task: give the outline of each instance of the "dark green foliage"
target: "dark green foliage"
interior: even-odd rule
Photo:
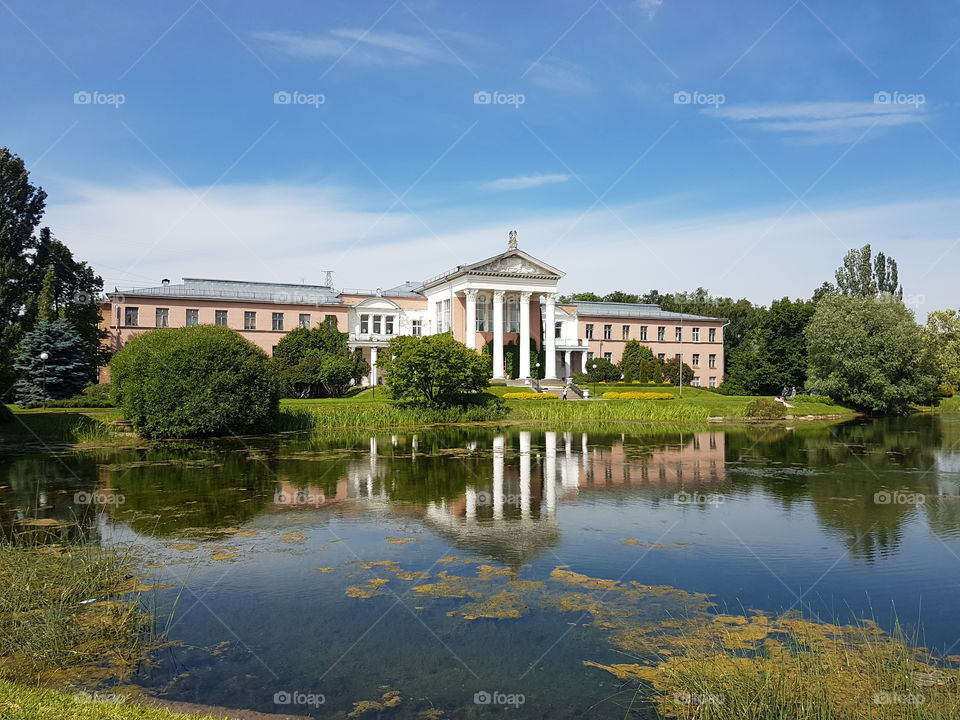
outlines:
[[[391,340],[388,349],[377,364],[385,370],[387,384],[396,405],[434,407],[462,406],[473,401],[470,396],[483,390],[488,386],[491,370],[489,356],[478,354],[453,338],[449,333],[428,336],[400,336]]]
[[[887,258],[881,251],[873,260],[871,245],[866,243],[862,248],[850,250],[844,258],[843,264],[835,273],[837,289],[841,294],[865,298],[871,298],[884,295],[890,295],[901,300],[903,293],[899,282],[897,262],[892,258]]]
[[[62,408],[108,408],[115,407],[110,383],[103,384],[88,384],[80,394],[61,400],[57,400],[47,403],[47,407]]]
[[[357,382],[370,371],[369,363],[365,361],[359,348],[351,353],[348,348],[348,334],[338,331],[335,317],[329,317],[315,328],[297,328],[287,333],[278,343],[274,355],[283,396],[303,398],[328,397],[342,397],[353,382]]]
[[[18,348],[14,367],[18,374],[15,390],[17,404],[22,407],[34,407],[53,400],[68,398],[80,392],[88,380],[90,368],[83,339],[68,321],[62,320],[42,321],[36,324],[35,328],[25,335]],[[47,353],[48,358],[43,360],[40,353]]]
[[[833,295],[821,299],[807,329],[809,368],[808,388],[828,395],[843,405],[871,413],[903,413],[909,411],[911,404],[935,404],[938,399],[938,386],[943,373],[934,349],[908,309],[889,295],[873,298]]]
[[[279,401],[278,385],[271,360],[264,352],[228,327],[200,325],[180,328],[151,330],[133,338],[110,362],[114,399],[136,431],[145,436],[160,438],[210,436],[271,431],[276,423]]]
[[[783,419],[787,414],[787,408],[781,403],[769,398],[760,398],[749,403],[746,408],[745,413],[746,417],[761,419]]]
[[[769,309],[759,308],[757,315],[756,325],[729,359],[726,377],[723,384],[725,393],[740,395],[766,395],[779,394],[784,386],[801,388],[805,387],[807,379],[807,342],[805,331],[816,308],[814,301],[794,300],[785,297],[772,303]]]
[[[676,385],[680,384],[680,377],[682,372],[682,385],[689,385],[694,376],[693,369],[686,363],[682,363],[682,370],[680,361],[676,358],[669,358],[663,364],[663,370],[664,380],[668,382],[672,385]]]
[[[631,382],[635,380],[644,383],[654,379],[656,372],[656,366],[662,364],[654,355],[650,348],[636,340],[631,340],[626,343],[619,366],[625,382]]]
[[[605,358],[595,358],[587,361],[587,374],[577,374],[578,382],[583,382],[587,383],[598,382],[615,382],[621,380],[621,369]]]

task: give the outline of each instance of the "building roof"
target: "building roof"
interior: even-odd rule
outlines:
[[[342,304],[337,290],[326,286],[239,281],[196,278],[183,278],[183,282],[176,284],[163,284],[159,286],[118,291],[107,295],[112,299],[118,295],[125,297],[139,297],[201,298],[215,300],[231,300],[265,302],[280,304],[306,304],[319,305]]]
[[[420,287],[422,283],[411,281],[407,281],[399,285],[385,290],[377,290],[346,288],[339,291],[343,295],[372,296],[410,298],[423,298],[423,295],[416,291],[416,288]]]
[[[667,311],[662,310],[660,306],[652,304],[609,302],[574,301],[565,304],[574,306],[578,316],[594,316],[632,318],[658,320],[725,321],[726,318],[712,317]]]
[[[464,275],[508,277],[520,277],[532,279],[542,279],[557,280],[564,276],[563,272],[515,247],[510,247],[507,251],[474,263],[458,266],[426,280],[417,289],[422,290],[448,280]]]

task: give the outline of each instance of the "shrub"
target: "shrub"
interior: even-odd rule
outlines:
[[[555,393],[520,392],[519,392],[508,392],[503,395],[504,399],[542,400],[554,400],[558,399],[558,395]]]
[[[279,407],[279,389],[271,360],[261,349],[226,327],[202,325],[171,329],[152,330],[133,338],[110,362],[114,399],[136,431],[144,436],[162,438],[207,436],[268,431],[275,427]]]
[[[625,392],[607,392],[603,393],[603,398],[608,399],[630,399],[653,400],[660,400],[675,399],[675,395],[671,393],[643,392],[639,391],[627,391]]]
[[[471,402],[470,396],[488,388],[491,369],[489,357],[478,354],[453,338],[449,333],[428,336],[400,336],[391,340],[378,365],[385,370],[387,383],[396,404],[409,406],[440,407],[461,406]]]
[[[110,383],[96,384],[91,383],[86,386],[81,393],[65,399],[48,402],[46,407],[61,408],[115,408]]]
[[[761,419],[781,419],[785,417],[787,413],[787,409],[783,404],[768,398],[760,398],[753,401],[747,405],[745,413],[746,417]]]
[[[348,333],[339,332],[334,317],[314,328],[297,328],[287,333],[277,344],[274,357],[283,397],[311,398],[318,397],[342,397],[348,390],[352,382],[359,382],[370,370],[369,363],[364,360],[362,350],[357,349],[352,354],[348,348]]]
[[[589,383],[605,381],[616,382],[621,380],[622,374],[619,368],[610,361],[603,358],[595,358],[588,361],[587,365],[589,372],[585,375],[579,375],[578,377],[585,378],[582,382]]]

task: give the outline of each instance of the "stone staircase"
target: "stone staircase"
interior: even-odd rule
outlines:
[[[554,393],[561,397],[566,384],[561,380],[524,380],[515,379],[506,381],[507,386],[521,388],[535,392]],[[575,385],[571,384],[568,391],[567,396],[567,400],[584,400],[582,389]]]

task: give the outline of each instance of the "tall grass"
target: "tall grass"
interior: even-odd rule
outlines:
[[[710,414],[706,408],[698,405],[652,400],[610,400],[594,401],[587,402],[581,401],[574,401],[543,403],[520,401],[507,402],[510,409],[510,419],[546,421],[644,421],[705,422]]]
[[[279,431],[299,431],[313,429],[396,427],[436,424],[479,422],[501,419],[505,414],[499,406],[476,406],[464,408],[409,408],[395,407],[387,403],[355,403],[335,402],[328,405],[314,405],[306,408],[298,407],[281,409]]]

